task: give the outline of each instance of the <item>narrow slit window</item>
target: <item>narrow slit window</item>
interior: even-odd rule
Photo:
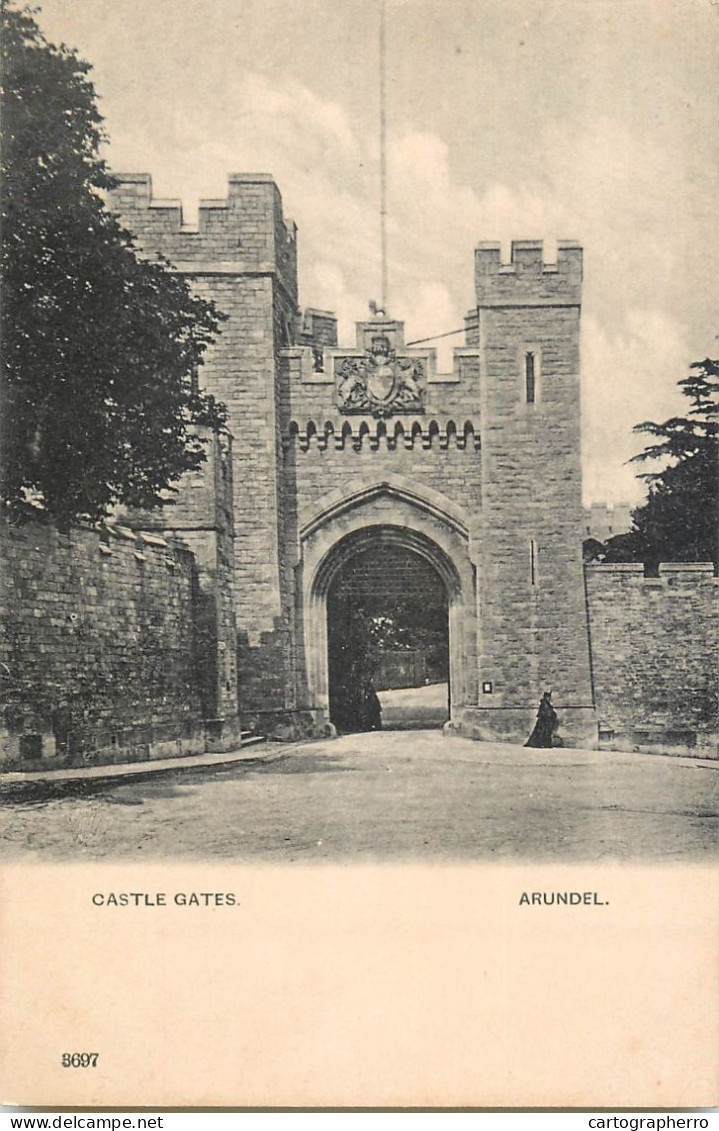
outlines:
[[[529,405],[535,403],[536,383],[535,360],[535,354],[530,351],[525,353],[525,383],[526,401]]]
[[[535,539],[531,539],[529,546],[530,583],[533,587],[537,585],[537,547]]]

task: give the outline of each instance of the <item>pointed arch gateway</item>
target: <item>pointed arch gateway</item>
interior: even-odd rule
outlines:
[[[435,576],[446,597],[450,715],[458,708],[477,704],[477,611],[476,572],[472,562],[470,535],[460,508],[440,493],[397,475],[377,483],[356,482],[348,492],[334,491],[323,497],[312,509],[306,508],[300,516],[300,615],[305,653],[308,706],[322,711],[329,719],[331,682],[328,619],[333,609],[329,596],[349,564],[370,557],[376,565],[405,554]]]

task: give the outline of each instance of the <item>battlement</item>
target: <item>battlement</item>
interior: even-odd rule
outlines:
[[[300,324],[296,339],[299,344],[317,348],[328,347],[332,348],[337,346],[338,342],[337,331],[337,316],[334,312],[312,308],[306,308],[302,313]]]
[[[500,307],[518,305],[579,305],[581,300],[582,266],[582,247],[574,240],[558,240],[556,262],[545,262],[543,240],[518,240],[512,242],[510,263],[502,262],[500,242],[480,242],[475,249],[475,283],[479,307]]]
[[[249,198],[272,198],[282,211],[282,200],[280,192],[271,174],[255,173],[235,173],[228,176],[228,194],[226,198],[208,198],[200,200],[198,232],[207,228],[218,211],[227,213],[226,223],[237,223],[234,214]],[[151,174],[140,173],[112,173],[117,185],[110,193],[113,204],[122,206],[122,210],[141,210],[145,208],[172,214],[178,228],[185,227],[181,200],[154,198]],[[292,220],[282,218],[289,237],[295,237],[297,227]]]
[[[699,585],[716,587],[717,578],[712,562],[668,562],[659,564],[658,573],[648,573],[642,563],[589,563],[584,566],[588,582],[593,586],[618,585],[650,589],[655,588],[682,589]]]
[[[196,228],[185,223],[181,201],[154,198],[151,175],[136,173],[114,173],[117,185],[109,194],[109,206],[136,237],[140,249],[147,253],[158,252],[168,258],[180,272],[198,274],[256,273],[277,273],[294,299],[297,295],[296,226],[293,221],[284,218],[281,194],[271,174],[231,174],[228,180],[228,196],[223,199],[204,199],[200,201]]]

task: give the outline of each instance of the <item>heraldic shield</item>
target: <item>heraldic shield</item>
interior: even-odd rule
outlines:
[[[377,365],[370,370],[367,382],[367,392],[372,399],[381,403],[390,401],[396,385],[394,367],[391,363]]]
[[[395,412],[424,412],[424,390],[425,376],[423,363],[420,359],[398,358],[387,337],[382,334],[372,338],[372,344],[363,357],[347,357],[342,360],[336,373],[336,390],[339,409],[346,413],[371,413],[377,417],[388,416]]]

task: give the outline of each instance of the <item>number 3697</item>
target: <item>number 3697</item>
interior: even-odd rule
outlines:
[[[83,1068],[96,1067],[99,1055],[98,1053],[63,1053],[61,1061],[62,1067]]]

